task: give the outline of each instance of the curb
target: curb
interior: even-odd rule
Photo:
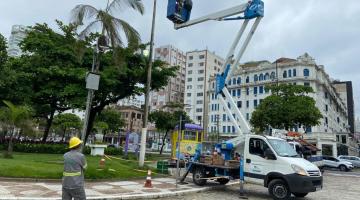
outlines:
[[[199,193],[202,192],[207,191],[218,188],[226,188],[224,187],[235,185],[240,183],[236,182],[232,182],[225,185],[221,185],[211,186],[199,188],[194,188],[186,190],[171,192],[148,193],[143,194],[125,195],[117,195],[97,197],[87,197],[88,200],[123,200],[142,199],[154,199],[168,197],[181,196],[185,194]],[[0,197],[0,200],[61,200],[61,197],[57,198],[48,198],[26,197],[5,197],[7,198]]]

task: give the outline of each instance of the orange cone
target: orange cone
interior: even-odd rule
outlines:
[[[151,188],[153,187],[151,181],[151,170],[148,170],[148,172],[146,180],[144,187]]]
[[[100,160],[99,164],[100,168],[104,169],[105,167],[105,159],[103,156]]]

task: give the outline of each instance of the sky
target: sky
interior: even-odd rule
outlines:
[[[331,78],[343,81],[352,81],[353,87],[356,116],[360,117],[360,0],[263,0],[265,4],[265,16],[262,20],[250,44],[245,53],[241,62],[260,60],[266,60],[273,61],[281,57],[296,58],[306,52],[316,59],[317,65],[324,65],[326,71]],[[166,17],[167,0],[158,0],[155,35],[155,46],[171,44],[184,51],[207,49],[225,58],[225,56],[241,24],[241,21],[232,21],[222,22],[212,21],[179,30],[174,30],[173,25]],[[97,8],[103,8],[107,5],[105,0],[0,0],[0,33],[9,38],[12,25],[17,24],[29,26],[38,23],[47,23],[52,27],[56,28],[54,20],[58,19],[69,23],[71,9],[80,4],[89,4]],[[113,15],[125,20],[133,26],[140,34],[143,42],[149,42],[150,36],[153,4],[153,0],[143,0],[145,7],[145,14],[141,15],[129,9],[123,9]],[[244,0],[193,0],[192,19],[223,9],[244,3]]]

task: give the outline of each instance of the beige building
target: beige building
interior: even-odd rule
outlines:
[[[163,89],[155,92],[151,92],[151,96],[150,101],[151,110],[160,110],[158,109],[172,110],[164,106],[169,104],[169,102],[177,103],[181,104],[184,102],[185,80],[186,55],[182,51],[175,47],[171,45],[165,45],[167,46],[162,46],[155,49],[155,57],[154,55],[155,60],[160,60],[166,62],[170,66],[179,66],[179,70],[177,72],[176,76],[170,79],[167,86]]]
[[[125,130],[126,131],[136,132],[137,133],[141,133],[141,131],[143,123],[143,109],[133,106],[116,106],[116,109],[119,110],[122,116],[122,117],[125,121],[125,126],[123,127]]]
[[[214,53],[207,50],[197,50],[193,51],[187,52],[186,57],[186,72],[185,95],[185,110],[190,117],[195,123],[204,125],[202,126],[207,128],[208,116],[208,102],[209,98],[208,93],[209,87],[208,83],[210,79],[210,77],[214,77],[216,73],[220,72],[224,63],[224,59]]]

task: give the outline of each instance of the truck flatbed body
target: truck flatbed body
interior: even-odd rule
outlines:
[[[237,167],[232,166],[216,165],[209,164],[197,162],[189,162],[189,164],[192,163],[194,165],[207,167],[212,168],[224,169],[231,170],[240,170],[240,166],[235,166]]]

